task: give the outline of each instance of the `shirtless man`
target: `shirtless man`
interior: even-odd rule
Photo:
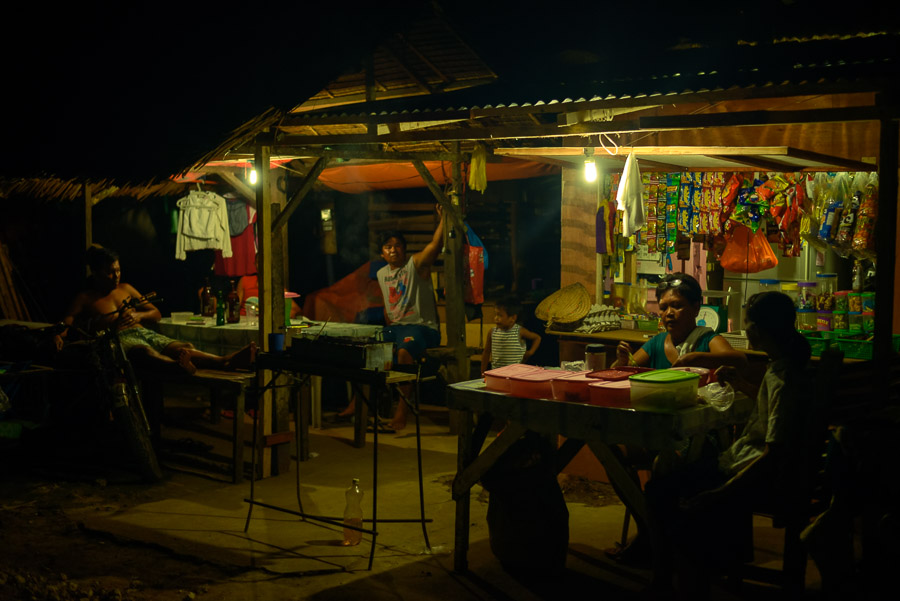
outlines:
[[[145,327],[162,319],[160,312],[150,301],[116,313],[128,299],[141,297],[140,293],[131,285],[121,282],[121,270],[117,254],[108,249],[95,245],[88,249],[86,259],[91,272],[87,288],[78,294],[63,321],[70,326],[77,323],[83,328],[92,332],[113,327],[118,329],[121,343],[130,360],[140,366],[193,373],[199,368],[230,370],[248,368],[255,354],[255,343],[225,357],[199,351],[189,343],[171,339]],[[61,346],[64,333],[57,339],[57,347]]]

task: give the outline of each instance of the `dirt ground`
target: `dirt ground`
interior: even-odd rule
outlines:
[[[56,449],[54,458],[35,458],[27,448],[0,450],[0,530],[3,542],[0,546],[0,600],[105,601],[210,601],[239,598],[240,585],[275,589],[265,596],[278,599],[278,589],[284,589],[286,599],[291,588],[291,579],[258,570],[248,570],[206,562],[195,557],[177,555],[166,549],[116,538],[102,532],[92,531],[69,515],[83,515],[87,512],[120,512],[131,507],[171,497],[197,493],[221,483],[196,475],[168,470],[165,482],[154,485],[143,484],[129,472],[100,458],[77,456],[64,449]],[[567,500],[597,505],[619,502],[609,485],[576,477],[561,475],[561,484]],[[486,504],[489,496],[482,490],[472,501]],[[445,484],[449,490],[451,478]]]

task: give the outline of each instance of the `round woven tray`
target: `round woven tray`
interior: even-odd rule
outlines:
[[[585,287],[579,283],[575,283],[558,290],[541,301],[535,309],[535,317],[551,324],[557,324],[561,326],[578,322],[588,314],[591,306],[591,299]]]

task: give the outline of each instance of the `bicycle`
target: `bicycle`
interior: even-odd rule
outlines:
[[[89,365],[94,371],[104,408],[108,410],[114,424],[118,426],[139,473],[147,482],[158,482],[163,476],[151,438],[152,430],[144,407],[137,378],[120,340],[118,328],[113,324],[105,329],[90,333],[77,329],[83,340],[68,343],[67,347],[78,345],[86,346]],[[117,310],[98,316],[95,320],[120,315],[128,310],[158,299],[155,293],[150,293],[139,298],[128,298]]]

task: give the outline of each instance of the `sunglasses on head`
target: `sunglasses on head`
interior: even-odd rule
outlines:
[[[682,279],[678,278],[674,279],[666,280],[660,282],[657,286],[657,290],[661,291],[665,290],[669,288],[675,288],[679,286],[683,283]]]

